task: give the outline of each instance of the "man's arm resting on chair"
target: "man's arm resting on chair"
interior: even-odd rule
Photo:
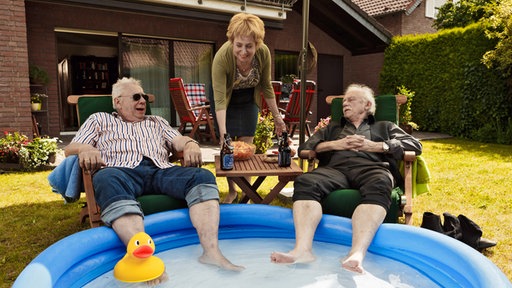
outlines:
[[[183,156],[184,166],[200,167],[202,164],[202,153],[198,142],[191,138],[187,136],[179,136],[174,138],[172,144],[175,151],[179,153],[182,152]]]
[[[85,171],[93,171],[98,169],[106,165],[106,164],[101,157],[101,155],[98,149],[89,144],[85,144],[74,142],[72,142],[64,148],[65,156],[74,155],[78,155],[80,167]]]

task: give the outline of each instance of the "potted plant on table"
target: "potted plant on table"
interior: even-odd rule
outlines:
[[[256,128],[255,135],[252,143],[256,146],[255,154],[265,154],[269,148],[274,145],[272,138],[274,135],[274,125],[273,118],[272,114],[267,111],[263,111],[262,113],[259,113],[258,122]]]

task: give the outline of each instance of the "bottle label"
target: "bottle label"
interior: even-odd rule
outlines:
[[[234,154],[224,154],[221,159],[222,163],[221,164],[221,168],[224,170],[229,170],[233,169],[234,163]]]

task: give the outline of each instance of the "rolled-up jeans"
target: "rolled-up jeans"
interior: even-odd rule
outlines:
[[[186,200],[188,207],[198,203],[209,200],[219,200],[219,194],[215,176],[208,170],[202,168],[175,166],[168,168],[162,169],[153,164],[151,159],[145,157],[136,168],[110,167],[103,168],[96,172],[93,177],[93,184],[95,192],[95,198],[102,211],[101,216],[103,222],[109,227],[114,220],[126,214],[137,214],[143,217],[143,213],[139,203],[136,198],[142,195],[157,194],[167,195],[177,199],[181,199]]]

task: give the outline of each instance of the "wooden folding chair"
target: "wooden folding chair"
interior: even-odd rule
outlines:
[[[271,81],[272,86],[274,91],[276,104],[279,109],[280,106],[280,99],[282,92],[282,82],[280,81]],[[260,110],[263,111],[268,110],[268,106],[262,92],[261,97],[261,106]]]
[[[293,83],[293,90],[291,95],[287,106],[285,110],[280,109],[283,115],[283,120],[288,128],[288,135],[292,138],[295,131],[299,126],[300,122],[301,112],[304,113],[305,124],[306,132],[309,138],[311,134],[309,124],[308,116],[312,114],[310,108],[312,101],[314,95],[316,91],[316,82],[308,80],[306,83],[306,93],[305,106],[302,110],[301,103],[301,92],[300,81]]]
[[[192,126],[192,130],[190,133],[190,138],[195,138],[200,141],[200,136],[207,138],[209,138],[212,144],[218,144],[215,130],[213,117],[210,113],[210,105],[204,105],[191,107],[184,87],[182,78],[171,78],[169,82],[170,95],[180,119],[180,125],[178,130],[183,134],[185,133],[185,128],[189,122]],[[205,130],[201,131],[201,125],[205,125]],[[196,116],[195,111],[199,111]]]
[[[114,111],[111,95],[70,95],[67,99],[68,103],[76,106],[77,116],[79,121],[78,125],[82,125],[91,114],[98,112],[105,112],[110,113]],[[100,208],[95,201],[93,184],[92,179],[92,174],[83,171],[82,174],[84,190],[86,197],[86,202],[80,212],[80,219],[83,224],[89,217],[90,227],[97,227],[102,224]],[[182,208],[186,208],[188,204],[183,200],[178,200],[166,195],[144,195],[137,198],[145,215],[147,215],[158,212]],[[170,161],[175,162],[179,162],[183,165],[182,153],[177,153],[173,151],[173,155]],[[149,100],[146,107],[146,114],[151,114],[149,103],[154,101],[154,95],[148,94]]]

